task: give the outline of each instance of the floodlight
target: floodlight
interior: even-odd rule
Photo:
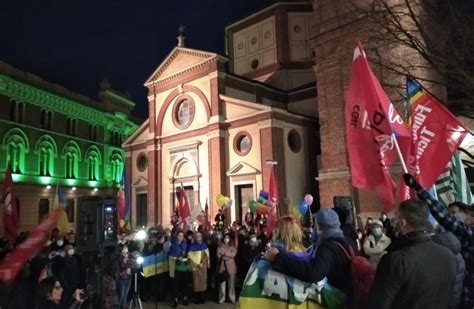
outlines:
[[[140,241],[145,240],[147,236],[146,231],[142,229],[137,232],[136,231],[135,239]]]

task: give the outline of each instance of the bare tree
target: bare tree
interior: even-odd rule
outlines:
[[[351,0],[352,4],[355,8],[357,18],[370,18],[373,25],[369,39],[378,47],[377,52],[382,54],[371,60],[376,62],[382,69],[400,77],[404,75],[411,75],[424,84],[443,86],[447,93],[445,102],[450,110],[456,114],[474,118],[474,0],[373,0],[369,1]],[[397,88],[401,94],[404,88],[401,82],[402,78],[394,78],[395,83],[389,86]],[[399,57],[392,57],[394,47],[398,51]],[[389,57],[383,55],[384,46],[386,51],[390,50]]]

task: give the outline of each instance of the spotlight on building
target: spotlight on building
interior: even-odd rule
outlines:
[[[76,187],[72,187],[72,190],[75,191],[76,191],[77,188]]]
[[[136,232],[135,239],[139,241],[142,241],[146,239],[147,235],[146,231],[142,229],[140,229],[140,230]]]
[[[47,190],[51,189],[51,185],[47,185],[46,188]]]

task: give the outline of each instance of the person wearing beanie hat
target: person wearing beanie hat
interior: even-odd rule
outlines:
[[[351,289],[351,279],[350,262],[347,255],[344,251],[350,251],[352,247],[346,242],[340,226],[339,218],[336,212],[330,208],[322,208],[315,214],[316,223],[319,236],[315,246],[317,246],[315,255],[310,261],[304,261],[296,260],[289,255],[273,247],[268,250],[265,255],[266,259],[271,262],[273,269],[305,282],[317,283],[326,277],[331,286],[338,289],[349,296]]]

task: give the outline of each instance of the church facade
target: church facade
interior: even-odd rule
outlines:
[[[289,213],[307,193],[318,194],[315,182],[319,149],[316,90],[313,70],[314,60],[308,41],[311,34],[311,5],[307,3],[278,3],[269,8],[227,27],[228,50],[229,58],[213,53],[185,47],[183,35],[178,36],[178,44],[163,61],[144,84],[148,88],[149,118],[124,144],[127,179],[131,182],[128,189],[132,208],[132,226],[161,224],[168,225],[175,206],[177,189],[183,187],[186,191],[191,208],[208,203],[211,219],[218,212],[215,198],[219,193],[228,196],[235,202],[226,215],[229,222],[240,221],[248,210],[249,201],[257,199],[260,190],[268,190],[270,169],[275,169],[280,197],[280,210],[282,214]]]
[[[0,178],[2,187],[7,166],[11,165],[14,180],[19,214],[19,231],[31,230],[35,226],[53,209],[57,185],[66,200],[66,214],[73,229],[77,220],[77,202],[79,197],[95,195],[104,196],[116,196],[116,190],[122,183],[125,158],[120,144],[139,126],[131,119],[129,114],[135,103],[122,94],[113,90],[107,82],[101,83],[100,101],[96,101],[44,80],[30,73],[21,71],[0,61]]]

